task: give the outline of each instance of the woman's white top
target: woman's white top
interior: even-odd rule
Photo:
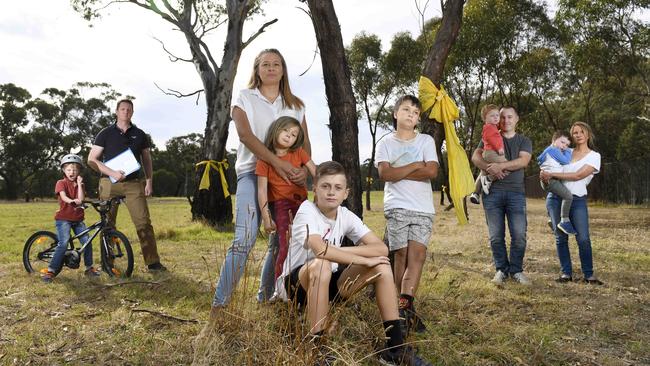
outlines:
[[[591,181],[595,174],[599,173],[601,164],[601,155],[593,150],[579,160],[570,162],[569,164],[563,166],[563,173],[573,173],[579,171],[583,166],[588,165],[594,168],[594,172],[581,180],[571,181],[566,180],[562,181],[566,188],[574,195],[580,197],[587,195],[587,186]]]
[[[290,116],[302,123],[305,113],[305,108],[293,109],[283,106],[283,97],[280,95],[272,102],[265,98],[258,89],[242,89],[231,107],[231,117],[234,107],[240,107],[246,114],[253,134],[263,143],[269,127],[273,121],[282,116]],[[239,145],[235,167],[237,176],[243,173],[254,172],[256,166],[257,158],[243,143]]]

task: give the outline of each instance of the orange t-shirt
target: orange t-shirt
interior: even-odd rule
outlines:
[[[268,178],[268,201],[271,202],[282,199],[286,199],[298,202],[304,201],[307,197],[307,192],[306,187],[297,185],[286,181],[282,179],[271,165],[261,160],[257,160],[256,171],[256,176],[263,176]],[[311,159],[304,149],[300,148],[294,151],[290,151],[279,159],[290,162],[295,167],[301,167],[311,160]]]

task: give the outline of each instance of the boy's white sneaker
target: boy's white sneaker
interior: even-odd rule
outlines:
[[[532,283],[523,272],[519,272],[513,275],[513,279],[519,283],[527,286],[532,284]]]
[[[475,192],[473,192],[470,196],[470,202],[478,205],[480,203],[480,199],[478,194]]]
[[[493,183],[489,180],[488,176],[483,176],[483,174],[480,178],[481,185],[482,189],[485,194],[489,194],[491,185]]]
[[[496,285],[503,285],[506,278],[507,277],[505,273],[500,270],[497,270],[492,280],[490,281]]]

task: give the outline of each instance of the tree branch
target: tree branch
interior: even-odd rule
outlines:
[[[168,14],[162,11],[156,6],[154,2],[149,2],[149,5],[144,3],[140,3],[139,1],[135,0],[129,0],[125,2],[128,2],[134,4],[143,8],[147,10],[152,11],[160,16],[167,21],[179,27],[180,28],[179,22],[171,16]],[[118,2],[124,2],[122,1],[115,1]]]
[[[167,49],[164,44],[161,40],[155,37],[152,37],[160,43],[164,51],[169,55],[171,63],[172,62],[182,61],[192,63],[193,61],[193,59],[185,59],[177,56],[172,53],[168,50]]]
[[[163,318],[180,322],[184,322],[197,323],[199,322],[195,319],[186,319],[180,318],[166,314],[156,311],[145,309],[131,309],[132,312],[142,312],[147,313],[158,316]]]
[[[276,18],[272,20],[263,24],[262,27],[259,28],[257,32],[250,37],[247,41],[243,42],[242,47],[242,49],[247,47],[246,46],[249,44],[262,33],[264,32],[267,27],[277,22],[279,20]]]
[[[192,93],[184,94],[176,90],[175,90],[168,88],[167,91],[163,90],[158,84],[154,82],[154,85],[162,92],[167,95],[176,96],[174,97],[180,98],[189,97],[193,95],[197,95],[197,99],[196,104],[198,104],[199,96],[200,98],[200,93],[204,91],[204,89],[200,89],[193,92]]]

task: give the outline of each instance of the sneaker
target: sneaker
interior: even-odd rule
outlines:
[[[380,364],[390,366],[398,366],[402,365],[407,366],[430,366],[432,364],[418,356],[413,348],[409,346],[402,346],[389,349],[385,349],[380,352],[378,360]]]
[[[475,192],[473,192],[470,196],[470,202],[474,204],[480,204],[480,200],[479,195]]]
[[[407,328],[407,332],[414,331],[419,334],[426,332],[426,327],[422,321],[421,316],[415,311],[415,306],[412,302],[411,307],[412,308],[400,309],[399,312],[401,318],[402,316],[405,320],[405,324]],[[406,334],[403,335],[406,337]]]
[[[506,278],[507,277],[505,273],[498,269],[491,281],[491,282],[497,285],[503,285]]]
[[[99,277],[101,274],[98,270],[93,267],[89,267],[91,268],[86,269],[84,273],[85,276],[90,277]]]
[[[563,221],[559,223],[558,222],[557,228],[561,230],[563,232],[568,235],[573,235],[577,234],[577,232],[570,221]]]
[[[547,220],[547,224],[551,230],[552,231],[554,231],[554,227],[553,226],[552,221],[553,220],[549,219]]]
[[[595,285],[604,285],[604,283],[595,277],[594,276],[587,278],[583,279],[583,282],[588,284]]]
[[[489,194],[490,190],[489,192],[492,183],[487,176],[481,176],[480,179],[482,189],[485,194]]]
[[[167,270],[167,268],[159,262],[157,263],[155,263],[148,265],[148,271],[151,272],[166,272]]]
[[[55,278],[55,273],[48,270],[41,278],[44,283],[49,283],[53,282],[54,276]]]
[[[571,275],[563,274],[555,280],[556,282],[561,283],[568,283],[573,281],[573,279]]]
[[[523,272],[520,272],[516,273],[512,276],[514,280],[523,285],[531,285],[532,283]]]

